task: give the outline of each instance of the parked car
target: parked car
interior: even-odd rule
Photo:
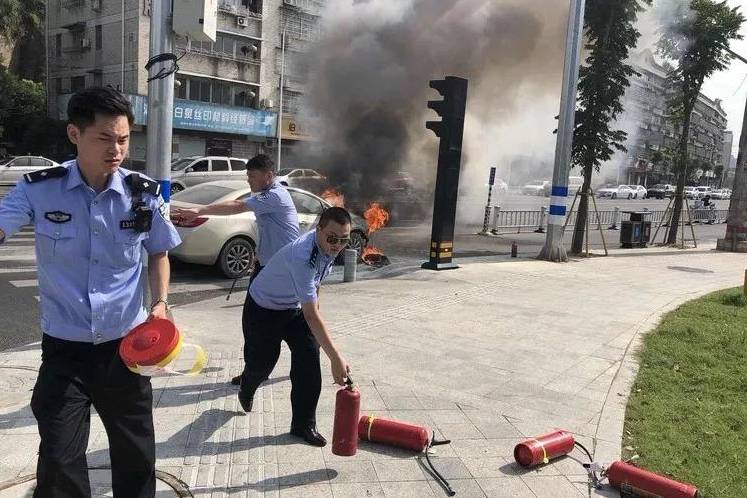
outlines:
[[[550,185],[552,183],[548,181],[536,181],[526,184],[522,189],[522,193],[525,195],[531,195],[540,196],[544,195],[546,185]]]
[[[725,200],[730,199],[731,195],[731,191],[728,189],[716,189],[711,192],[711,198],[716,199]]]
[[[710,195],[713,189],[709,186],[697,186],[699,187],[695,187],[695,195],[694,193],[696,199],[701,199],[707,195]]]
[[[660,199],[669,198],[673,196],[676,189],[673,185],[667,184],[657,184],[647,189],[647,197],[650,198]]]
[[[568,195],[574,196],[576,193],[583,185],[584,178],[581,176],[569,176],[568,183]],[[552,188],[552,182],[547,182],[544,187],[544,193],[545,197],[550,197]]]
[[[382,182],[382,187],[387,191],[395,193],[410,194],[415,188],[415,182],[413,177],[407,171],[399,170],[385,176]]]
[[[633,198],[636,199],[640,198],[641,199],[645,199],[647,196],[647,189],[641,185],[629,185],[629,186],[633,192]]]
[[[314,192],[321,192],[327,185],[327,177],[312,169],[288,168],[277,171],[277,179],[282,185],[300,188]]]
[[[175,194],[189,187],[207,182],[225,180],[241,180],[245,178],[247,159],[223,156],[193,156],[174,161],[171,165],[171,193]]]
[[[172,220],[182,240],[182,244],[168,253],[180,261],[204,265],[216,265],[226,278],[235,278],[244,274],[254,264],[256,247],[259,242],[259,233],[254,212],[246,212],[238,214],[225,216],[200,216],[188,224],[172,216]],[[174,195],[171,200],[172,207],[195,207],[217,202],[246,199],[252,192],[247,182],[234,180],[209,182],[188,188]],[[312,193],[297,188],[287,187],[298,213],[300,231],[303,233],[316,227],[318,216],[331,205]],[[353,214],[353,226],[350,247],[360,251],[368,244],[368,227],[366,221]]]
[[[15,185],[25,175],[24,174],[60,165],[58,163],[50,159],[40,156],[14,156],[16,157],[7,158],[0,165],[0,185],[9,186]]]
[[[697,198],[696,187],[692,186],[688,186],[684,187],[684,194],[687,199],[695,199]]]
[[[597,196],[600,198],[606,198],[608,197],[612,199],[622,198],[623,199],[632,199],[634,194],[633,190],[630,186],[626,185],[620,185],[616,186],[610,186],[602,188],[597,190]]]

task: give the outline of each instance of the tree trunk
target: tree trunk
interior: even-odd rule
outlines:
[[[666,243],[670,245],[676,244],[681,212],[683,205],[685,184],[687,177],[687,162],[689,135],[689,130],[691,122],[691,114],[694,107],[694,99],[688,100],[693,103],[685,109],[685,118],[683,124],[683,128],[678,147],[677,162],[678,178],[672,216]]]
[[[584,170],[584,181],[581,189],[580,200],[575,224],[574,231],[570,252],[577,255],[583,252],[584,235],[586,230],[586,221],[589,215],[588,212],[590,186],[593,170],[593,166],[587,166]]]

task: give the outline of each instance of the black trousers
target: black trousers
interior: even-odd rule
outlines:
[[[41,439],[37,468],[37,485],[33,498],[87,498],[91,496],[86,456],[90,427],[90,406],[95,407],[105,427],[109,441],[113,495],[117,498],[152,498],[155,494],[155,445],[152,412],[152,390],[149,378],[135,374],[127,369],[118,354],[119,339],[98,345],[61,340],[44,334],[42,344],[42,363],[31,400],[31,407],[37,422]]]
[[[287,343],[291,352],[291,365],[290,378],[291,382],[292,428],[303,428],[315,425],[316,421],[315,413],[321,390],[321,375],[319,346],[310,329],[300,309],[284,310],[280,311],[267,309],[260,306],[248,294],[243,308],[242,323],[245,343],[244,350],[245,367],[242,375],[241,386],[242,392],[252,394],[267,379],[277,363],[280,353],[282,340]]]

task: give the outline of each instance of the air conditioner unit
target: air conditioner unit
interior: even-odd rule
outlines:
[[[91,46],[91,40],[88,38],[82,38],[80,41],[80,48],[83,49],[90,48]]]
[[[246,27],[248,25],[247,20],[247,18],[242,16],[240,16],[236,18],[236,22],[238,26]]]

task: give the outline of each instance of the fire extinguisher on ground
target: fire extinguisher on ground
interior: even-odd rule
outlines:
[[[333,437],[332,450],[333,454],[340,456],[351,456],[355,455],[357,451],[358,435],[358,421],[360,414],[360,404],[361,400],[360,393],[348,374],[345,387],[337,391],[336,398],[333,432]]]

